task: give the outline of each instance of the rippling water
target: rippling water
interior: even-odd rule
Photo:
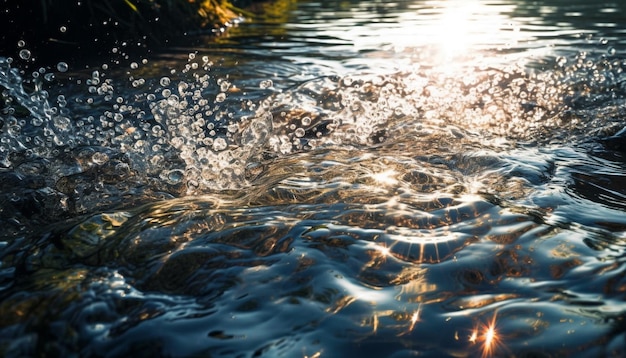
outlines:
[[[458,1],[301,1],[278,1],[257,18],[244,21],[217,37],[196,37],[193,45],[179,45],[141,58],[119,45],[107,60],[86,58],[87,67],[69,64],[41,68],[28,51],[0,58],[0,82],[4,103],[0,126],[0,261],[0,352],[7,357],[39,356],[368,357],[455,356],[621,356],[626,354],[626,178],[624,118],[626,113],[626,7],[618,1]]]

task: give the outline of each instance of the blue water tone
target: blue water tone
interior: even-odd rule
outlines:
[[[626,7],[618,1],[348,1],[300,1],[276,1],[277,11],[248,18],[217,36],[201,36],[141,55],[124,43],[111,49],[109,58],[84,57],[82,64],[40,65],[25,43],[18,53],[0,53],[0,83],[3,101],[0,126],[0,355],[8,357],[78,356],[83,357],[501,357],[622,356],[626,354]]]

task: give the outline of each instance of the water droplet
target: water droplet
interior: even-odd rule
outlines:
[[[557,56],[556,62],[559,67],[563,67],[566,64],[567,60],[565,57],[561,56],[559,56],[558,58]]]
[[[59,28],[60,32],[65,33],[67,31],[67,27],[66,26],[62,26]]]
[[[226,94],[224,93],[219,93],[216,97],[215,101],[219,103],[223,102],[226,98]]]
[[[226,81],[222,81],[220,85],[220,89],[222,92],[226,92],[230,87],[231,86],[230,82]]]
[[[136,69],[138,68],[138,64],[136,62],[132,62],[130,65],[131,70],[132,69]]]
[[[71,123],[70,119],[66,117],[58,116],[53,118],[53,120],[55,127],[62,131],[67,131],[70,129]]]
[[[164,86],[169,86],[171,81],[170,80],[168,77],[162,77],[160,80],[160,85],[166,87]]]
[[[213,141],[213,145],[212,147],[214,151],[221,151],[227,148],[227,143],[225,139],[223,138],[217,138]]]
[[[305,130],[302,128],[297,128],[294,133],[296,137],[300,138],[304,137],[305,133]]]
[[[172,185],[180,183],[184,178],[184,174],[182,170],[178,169],[175,169],[168,172],[167,171],[166,178],[167,182]]]
[[[59,62],[57,65],[57,70],[60,72],[65,72],[67,71],[69,67],[67,63],[63,62]]]
[[[615,55],[616,53],[616,49],[613,47],[609,47],[607,51],[609,55]]]
[[[97,152],[92,155],[92,162],[97,165],[101,165],[105,163],[109,160],[109,156],[105,153]]]
[[[24,60],[26,60],[30,59],[31,55],[31,53],[30,51],[26,49],[21,49],[19,53],[19,57]]]
[[[260,82],[259,86],[261,89],[265,89],[273,87],[273,83],[272,80],[264,80]]]

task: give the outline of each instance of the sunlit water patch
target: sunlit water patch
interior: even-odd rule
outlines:
[[[301,1],[279,21],[267,18],[244,24],[201,48],[79,69],[64,63],[41,69],[24,53],[0,60],[0,82],[4,102],[0,132],[1,194],[0,351],[7,356],[78,355],[85,356],[417,356],[502,356],[621,355],[624,351],[624,247],[626,243],[624,134],[625,62],[617,48],[625,42],[613,16],[621,5],[598,5],[588,19],[573,20],[580,6],[469,2],[402,2],[396,6],[375,3],[323,4]],[[445,30],[452,24],[462,25],[463,35]]]

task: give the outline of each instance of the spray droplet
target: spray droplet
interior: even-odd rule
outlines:
[[[109,160],[109,156],[105,153],[97,152],[92,155],[92,162],[97,165],[101,165],[105,163]]]
[[[66,72],[68,69],[68,64],[64,62],[59,62],[57,65],[57,70],[60,72]]]
[[[296,137],[300,138],[304,137],[305,133],[305,130],[302,128],[297,128],[294,133]]]
[[[26,49],[22,49],[21,51],[20,49],[19,55],[21,59],[26,60],[30,59],[31,55],[31,53],[30,51]]]
[[[221,151],[227,148],[227,143],[225,139],[223,138],[218,138],[214,140],[213,145],[213,150],[216,151]]]
[[[166,173],[166,179],[169,184],[174,185],[180,183],[184,178],[184,174],[181,170],[177,169],[175,169]]]
[[[271,88],[273,85],[273,84],[272,80],[263,80],[265,81],[261,81],[259,85],[260,88],[263,89]]]

